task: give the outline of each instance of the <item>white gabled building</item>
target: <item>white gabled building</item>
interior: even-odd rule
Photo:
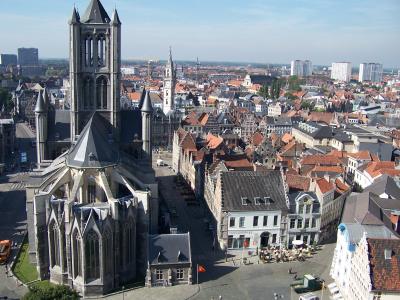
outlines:
[[[277,171],[267,172],[241,171],[220,171],[215,179],[215,184],[213,188],[207,188],[206,195],[206,201],[215,219],[216,227],[216,235],[221,249],[227,249],[231,250],[240,249],[245,245],[250,249],[254,249],[274,245],[286,244],[286,220],[288,200],[281,172]]]

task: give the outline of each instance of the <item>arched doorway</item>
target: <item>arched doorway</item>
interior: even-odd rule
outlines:
[[[261,248],[269,246],[268,245],[270,233],[268,232],[263,232],[260,236],[260,246]]]

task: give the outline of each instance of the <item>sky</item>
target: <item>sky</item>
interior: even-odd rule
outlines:
[[[111,17],[113,8],[117,8],[122,24],[122,59],[167,59],[169,46],[172,46],[174,59],[185,60],[216,61],[272,63],[288,63],[295,59],[310,59],[314,65],[329,65],[335,61],[349,61],[356,65],[362,62],[380,62],[386,67],[400,67],[400,0],[211,0],[102,0],[103,5]],[[82,16],[90,0],[0,0],[0,53],[16,53],[18,47],[38,47],[40,58],[68,58],[68,20],[71,16],[74,3]]]

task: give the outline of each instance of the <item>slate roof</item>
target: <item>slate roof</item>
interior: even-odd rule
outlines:
[[[147,91],[143,101],[143,103],[141,107],[141,111],[144,112],[146,112],[151,113],[153,110],[150,97],[149,91]]]
[[[374,290],[400,293],[400,239],[379,239],[367,238],[368,248],[368,252],[371,278],[371,282]]]
[[[224,205],[223,210],[230,211],[248,211],[271,210],[280,210],[287,211],[285,192],[284,190],[282,178],[280,171],[263,172],[245,171],[233,171],[229,172],[225,172],[221,174],[222,186],[222,194]],[[270,197],[272,201],[262,201],[265,202],[258,205],[255,202],[255,197],[261,197],[261,201],[266,197]],[[247,197],[246,205],[242,205],[242,198]]]
[[[161,234],[149,235],[148,240],[148,260],[149,264],[153,265],[166,264],[186,264],[191,263],[191,254],[190,237],[190,233],[186,233],[184,234]]]
[[[110,22],[110,18],[107,13],[103,6],[99,0],[91,0],[91,1],[84,14],[81,18],[81,22],[84,23],[108,23]]]
[[[59,110],[49,109],[48,116],[48,141],[70,141],[70,110]]]
[[[119,151],[111,137],[111,126],[107,120],[102,117],[99,113],[94,113],[82,131],[76,143],[72,146],[67,155],[66,162],[68,166],[79,168],[101,168],[116,165],[119,161]]]
[[[42,113],[46,112],[46,106],[44,98],[43,93],[45,93],[45,91],[39,91],[37,100],[35,108],[35,113]]]
[[[386,174],[384,174],[379,178],[371,185],[366,188],[365,188],[364,192],[368,192],[369,191],[374,193],[378,195],[385,193],[391,197],[400,200],[400,189],[393,178],[390,176]]]
[[[384,226],[368,225],[364,225],[357,223],[342,223],[339,225],[339,229],[342,230],[346,229],[348,237],[348,242],[354,244],[358,244],[365,233],[367,233],[367,236],[373,238],[396,238],[391,231]]]

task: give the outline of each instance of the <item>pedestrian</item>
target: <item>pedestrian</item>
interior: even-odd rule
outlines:
[[[292,274],[292,268],[289,268],[288,273],[291,274]]]

